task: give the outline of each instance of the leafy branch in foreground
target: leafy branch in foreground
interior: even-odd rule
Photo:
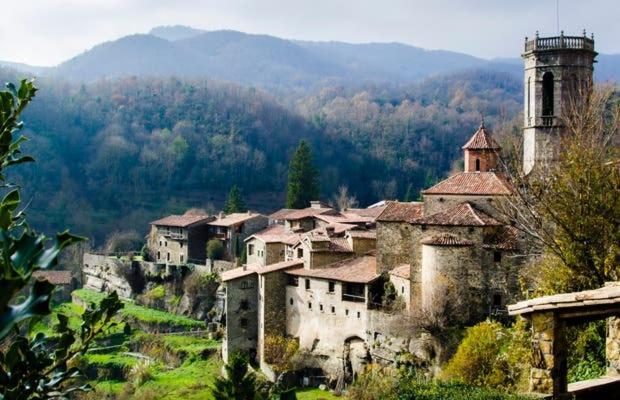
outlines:
[[[69,329],[67,316],[58,313],[57,336],[50,337],[38,332],[31,340],[27,336],[27,324],[34,320],[50,314],[50,302],[55,286],[48,282],[32,279],[32,273],[38,270],[48,270],[57,265],[60,251],[84,239],[65,232],[58,234],[53,241],[33,230],[27,225],[18,187],[6,181],[6,168],[23,163],[34,161],[32,157],[22,155],[19,145],[28,139],[16,133],[24,126],[19,117],[35,96],[37,89],[32,81],[22,80],[18,88],[9,82],[5,91],[0,91],[0,190],[5,193],[0,203],[0,293],[0,400],[35,399],[62,399],[72,392],[89,388],[72,382],[80,375],[80,370],[68,366],[73,357],[86,351],[93,340],[102,332],[114,325],[112,318],[122,306],[116,293],[109,294],[99,305],[92,304],[83,314],[79,332]],[[31,287],[24,301],[17,301],[19,293]]]

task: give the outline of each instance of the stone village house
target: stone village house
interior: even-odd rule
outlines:
[[[317,203],[304,210],[280,210],[271,219],[275,225],[248,238],[248,265],[223,273],[222,279],[226,288],[226,306],[227,322],[223,353],[225,359],[233,351],[245,351],[257,357],[263,371],[273,377],[264,350],[265,337],[272,335],[296,338],[302,349],[317,357],[325,374],[331,377],[350,376],[369,360],[390,361],[396,352],[409,351],[422,356],[415,344],[416,338],[397,337],[386,323],[392,317],[379,305],[386,281],[390,281],[406,306],[405,313],[440,305],[457,321],[469,324],[490,316],[506,314],[506,304],[519,300],[518,276],[524,259],[523,238],[504,220],[500,205],[514,194],[511,184],[500,168],[500,147],[483,123],[464,146],[464,170],[423,191],[421,203],[386,202],[376,215],[372,209],[351,216]],[[579,94],[577,90],[591,84],[595,54],[593,40],[583,37],[541,38],[537,37],[525,44],[524,141],[523,168],[526,173],[543,170],[545,165],[553,161],[557,150],[557,138],[563,133],[561,118],[566,100]],[[366,237],[367,242],[356,250],[356,237]],[[368,223],[354,222],[355,217],[370,216]]]
[[[515,231],[502,223],[492,205],[511,193],[511,186],[503,175],[497,171],[500,149],[483,124],[463,148],[468,162],[464,172],[449,178],[423,192],[424,201],[411,203],[388,202],[376,210],[338,212],[317,207],[294,211],[280,217],[285,223],[273,225],[247,239],[248,254],[254,254],[245,266],[225,273],[227,323],[224,356],[239,350],[255,354],[265,372],[270,370],[264,356],[263,342],[268,335],[295,337],[303,348],[321,359],[323,372],[332,377],[359,370],[368,359],[387,356],[373,353],[373,343],[393,335],[385,328],[389,316],[382,308],[382,297],[386,281],[391,281],[406,310],[433,303],[436,296],[445,295],[445,291],[458,295],[454,316],[465,322],[476,321],[494,313],[503,313],[505,304],[518,296],[516,259],[509,256],[519,249]],[[302,215],[304,223],[296,223]]]

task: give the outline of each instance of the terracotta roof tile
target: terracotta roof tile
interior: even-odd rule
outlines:
[[[262,214],[247,212],[243,213],[233,213],[226,215],[222,218],[218,218],[210,222],[209,221],[209,225],[226,227],[233,226],[258,217],[262,217]]]
[[[55,285],[67,285],[71,283],[73,279],[70,271],[60,270],[37,270],[32,273],[33,277],[38,280],[46,280]]]
[[[470,246],[474,243],[468,240],[462,239],[450,234],[439,234],[424,238],[419,242],[425,245],[442,246]]]
[[[470,139],[461,149],[478,150],[500,150],[501,148],[484,126],[484,123],[479,128]]]
[[[288,233],[283,225],[276,224],[269,227],[248,237],[245,241],[249,241],[253,238],[257,238],[265,243],[274,243],[295,244],[301,238],[300,234],[289,232]]]
[[[331,238],[328,251],[335,252],[353,252],[353,251],[350,246],[348,241],[344,238],[334,237],[335,238]]]
[[[160,226],[164,226],[185,227],[201,222],[208,222],[213,220],[213,217],[206,215],[171,215],[152,222],[151,221],[151,225]]]
[[[291,209],[283,208],[269,215],[269,218],[273,220],[282,220],[286,218],[286,216],[295,211],[298,211],[295,209]]]
[[[383,212],[387,205],[379,205],[381,206],[376,206],[368,208],[355,208],[347,209],[342,212],[345,215],[354,214],[363,217],[369,217],[375,219]]]
[[[262,267],[256,269],[256,272],[260,275],[281,270],[283,270],[295,267],[303,266],[303,260],[299,259],[285,261],[272,264]]]
[[[221,280],[224,282],[255,274],[260,267],[255,265],[248,265],[225,271],[221,273]]]
[[[311,277],[344,282],[357,283],[368,283],[373,281],[380,276],[376,271],[376,256],[365,256],[349,259],[333,263],[319,269],[312,269],[298,268],[287,270],[286,273],[291,275]]]
[[[449,209],[420,219],[415,222],[416,224],[427,225],[467,226],[498,226],[503,224],[498,221],[484,212],[476,208],[468,202],[463,202]]]
[[[297,220],[306,218],[310,218],[315,216],[325,214],[330,214],[332,215],[338,212],[330,208],[315,208],[309,207],[304,209],[295,210],[288,214],[286,216],[284,219],[289,220]]]
[[[483,247],[488,249],[511,250],[518,250],[518,230],[511,226],[503,226],[495,232],[491,234],[487,235],[483,238]]]
[[[405,279],[409,279],[410,277],[410,264],[403,264],[401,265],[396,267],[390,271],[389,272],[390,275],[392,275],[400,277]]]
[[[485,195],[509,195],[513,193],[512,185],[508,182],[503,174],[492,172],[463,172],[452,176],[435,185],[430,188],[423,191],[422,194],[440,194]]]
[[[382,212],[377,218],[376,221],[397,222],[407,222],[411,223],[422,217],[423,202],[407,202],[389,201]]]

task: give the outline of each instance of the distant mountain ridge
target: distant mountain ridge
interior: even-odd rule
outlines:
[[[336,85],[351,85],[383,83],[404,84],[415,82],[434,75],[470,69],[487,69],[521,75],[521,61],[517,58],[486,60],[462,53],[440,50],[427,50],[400,43],[377,43],[355,44],[340,42],[295,41],[262,34],[251,34],[229,30],[207,31],[180,25],[153,28],[148,34],[136,34],[100,44],[54,67],[40,68],[14,63],[0,63],[11,68],[28,72],[84,81],[125,76],[176,76],[180,78],[204,78],[227,81],[279,91],[304,90]],[[596,79],[620,81],[620,55],[601,54],[596,69]]]

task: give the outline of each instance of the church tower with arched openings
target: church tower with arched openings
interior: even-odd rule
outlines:
[[[594,50],[594,36],[587,37],[584,29],[582,36],[564,36],[563,31],[560,36],[540,38],[537,31],[535,38],[530,40],[526,36],[524,53],[523,54],[525,75],[524,80],[524,115],[523,170],[527,175],[534,170],[542,170],[554,161],[558,152],[559,138],[565,130],[562,120],[568,111],[570,104],[586,94],[591,87],[593,78],[593,67],[597,54]]]

